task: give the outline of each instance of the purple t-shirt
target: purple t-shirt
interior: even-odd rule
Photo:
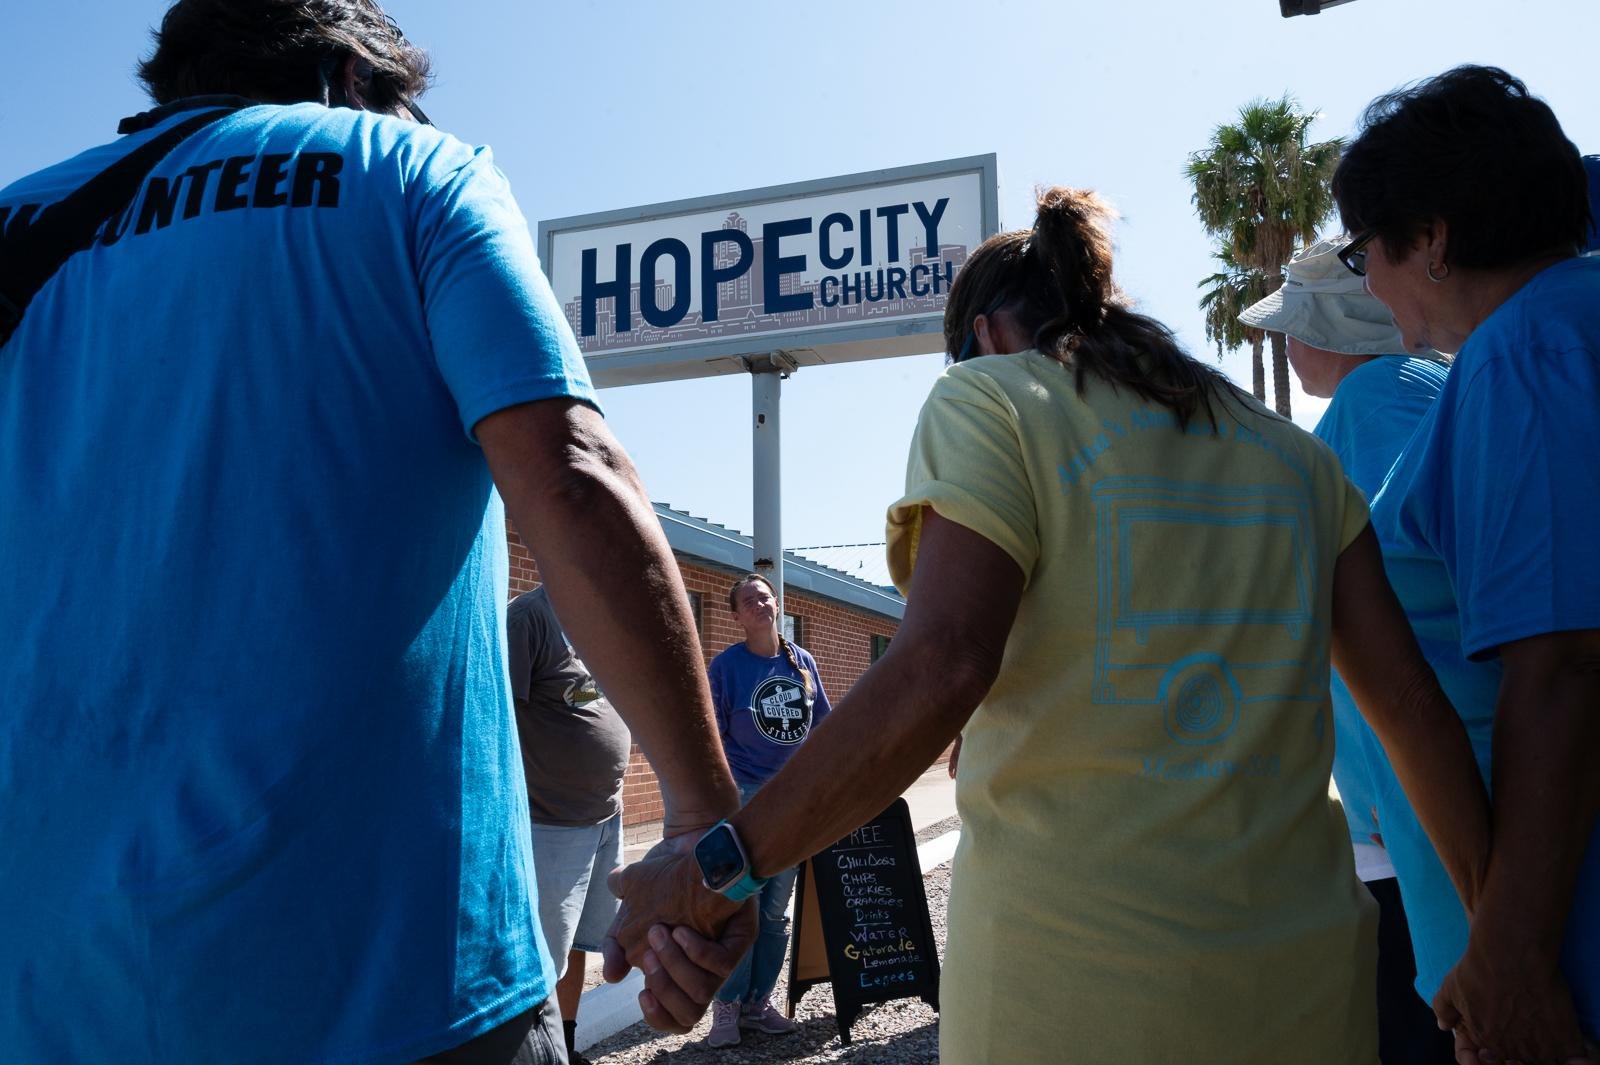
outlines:
[[[736,781],[742,785],[758,785],[770,780],[831,708],[813,656],[795,643],[789,645],[811,680],[811,693],[808,697],[801,676],[783,651],[772,657],[755,655],[742,642],[728,648],[713,659],[709,669],[710,685],[723,747]]]

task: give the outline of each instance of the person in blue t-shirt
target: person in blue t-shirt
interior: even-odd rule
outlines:
[[[746,638],[715,656],[709,668],[712,698],[722,744],[744,803],[775,775],[831,708],[812,654],[784,637],[779,630],[779,604],[771,584],[761,575],[747,574],[732,585],[727,602]],[[773,875],[760,890],[759,934],[755,944],[716,994],[707,1045],[716,1048],[738,1044],[742,1027],[781,1035],[797,1030],[797,1024],[771,1005],[770,998],[783,963],[789,939],[786,912],[799,870],[797,866]]]
[[[1285,333],[1289,363],[1307,394],[1331,400],[1313,433],[1331,447],[1351,480],[1370,500],[1444,384],[1447,371],[1443,361],[1392,354],[1403,347],[1391,314],[1337,258],[1336,251],[1349,241],[1341,238],[1316,242],[1290,260],[1280,289],[1240,313],[1240,321],[1254,328]],[[1380,834],[1375,785],[1369,759],[1384,760],[1382,749],[1340,676],[1331,673],[1330,695],[1335,737],[1333,772],[1351,834],[1357,874],[1379,904],[1378,996],[1379,1056],[1386,1063],[1454,1065],[1453,1040],[1438,1029],[1428,1005],[1413,989],[1416,969],[1401,888]]]
[[[1600,261],[1576,257],[1592,222],[1584,165],[1551,109],[1502,69],[1465,66],[1375,100],[1335,174],[1333,190],[1352,240],[1339,257],[1393,313],[1408,350],[1456,352],[1449,380],[1375,498],[1371,512],[1391,580],[1441,684],[1464,721],[1484,776],[1493,783],[1493,849],[1460,901],[1404,804],[1378,796],[1383,835],[1400,875],[1417,950],[1418,987],[1457,1035],[1458,1047],[1530,1064],[1576,1059],[1600,1033],[1600,773],[1600,564],[1593,545],[1600,509]]]
[[[1584,155],[1582,160],[1588,184],[1588,194],[1591,210],[1591,223],[1581,249],[1582,253],[1587,256],[1600,256],[1600,155]]]
[[[0,1058],[10,1065],[68,1062],[403,1063],[425,1058],[476,1065],[564,1062],[548,953],[538,927],[526,798],[506,664],[506,513],[527,537],[569,634],[663,778],[669,836],[704,827],[737,810],[739,797],[719,746],[686,594],[636,473],[604,422],[576,343],[538,266],[526,222],[490,154],[418,122],[428,62],[371,0],[181,0],[168,10],[141,75],[157,108],[124,123],[125,136],[0,188],[0,294],[24,312],[0,350]],[[147,161],[125,209],[85,217],[95,239],[61,241],[65,264],[24,293],[17,280],[48,257],[29,251],[92,178],[126,159]],[[642,997],[653,1022],[684,1030],[700,1016],[719,982],[662,981],[679,958],[664,951]],[[705,965],[725,976],[755,933],[753,906]],[[216,119],[155,160],[143,152],[203,115]]]

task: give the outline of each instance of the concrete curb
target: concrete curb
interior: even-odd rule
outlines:
[[[581,999],[575,1038],[575,1047],[583,1051],[643,1019],[637,999],[644,986],[643,974],[634,969],[622,982],[615,984],[602,984],[585,992]]]
[[[952,860],[960,839],[959,829],[944,834],[927,841],[918,847],[918,860],[924,876],[933,869]]]
[[[644,986],[643,975],[633,970],[621,983],[600,985],[582,994],[575,1038],[576,1049],[585,1050],[643,1019],[637,999]],[[918,860],[924,875],[952,859],[961,833],[956,829],[918,845]]]

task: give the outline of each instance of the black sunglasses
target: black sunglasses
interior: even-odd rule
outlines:
[[[330,56],[320,60],[318,67],[319,77],[324,98],[328,106],[348,106],[348,101],[338,79],[338,75],[342,62],[338,57]],[[418,125],[427,126],[434,125],[428,117],[412,98],[404,94],[397,94],[399,103],[404,107]]]
[[[1367,245],[1377,234],[1376,228],[1368,228],[1335,253],[1340,262],[1356,276],[1366,276]]]
[[[402,94],[399,98],[401,103],[411,115],[417,124],[424,126],[434,125],[428,117],[412,98]]]

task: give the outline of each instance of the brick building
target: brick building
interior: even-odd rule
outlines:
[[[837,703],[866,669],[883,652],[903,617],[904,601],[895,591],[787,551],[784,560],[784,633],[814,655],[831,701]],[[749,571],[754,549],[750,537],[657,503],[655,508],[690,595],[705,662],[744,637],[726,604],[734,580]],[[659,837],[663,808],[657,780],[635,745],[624,787],[624,824],[629,844]],[[508,531],[511,595],[516,596],[540,583],[535,562],[515,531]]]

